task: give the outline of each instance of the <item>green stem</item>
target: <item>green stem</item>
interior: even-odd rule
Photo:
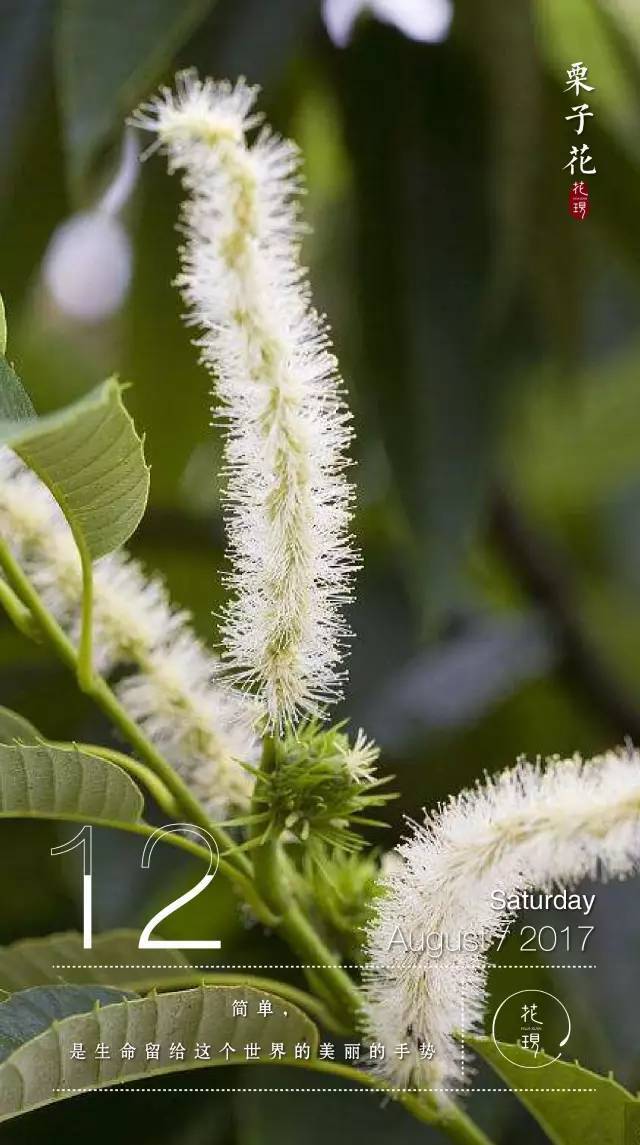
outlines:
[[[97,674],[89,682],[87,693],[108,716],[151,769],[163,782],[193,824],[200,826],[213,835],[220,850],[229,854],[228,869],[237,869],[249,879],[252,872],[251,865],[244,855],[233,856],[234,844],[230,836],[211,821],[199,802],[181,778],[127,713],[103,678]],[[6,545],[0,541],[0,566],[18,594],[28,608],[47,639],[61,659],[77,677],[78,671],[78,655],[72,643],[46,607]]]
[[[163,800],[168,792],[193,822],[212,834],[221,850],[229,855],[220,859],[221,869],[241,888],[245,898],[266,924],[273,926],[285,937],[304,963],[316,966],[309,974],[340,1015],[358,1027],[361,1010],[361,993],[298,907],[288,885],[279,840],[271,835],[263,841],[258,823],[252,828],[256,842],[255,887],[251,881],[252,867],[244,854],[234,854],[234,840],[211,820],[183,781],[129,716],[103,678],[93,674],[91,662],[91,629],[92,589],[83,564],[83,584],[89,601],[83,601],[82,632],[80,654],[47,609],[7,546],[0,541],[0,565],[11,587],[0,588],[0,601],[17,627],[32,639],[36,636],[25,616],[29,613],[62,661],[74,672],[85,692],[101,707],[161,782]],[[410,1094],[398,1096],[391,1092],[415,1117],[444,1131],[459,1145],[492,1145],[488,1139],[457,1106],[439,1107],[434,1101],[422,1102]],[[321,1072],[333,1073],[389,1092],[383,1081],[335,1063],[317,1063]],[[148,770],[120,753],[102,750],[101,754],[140,776],[148,783]],[[265,776],[276,765],[275,742],[265,736],[261,769]],[[187,851],[209,858],[205,849],[176,834],[164,838]],[[337,1020],[326,1012],[322,1003],[298,991],[327,1026]],[[117,827],[142,835],[150,835],[153,829],[144,824],[121,824]],[[265,980],[265,990],[269,990],[270,980]]]
[[[284,878],[282,858],[278,839],[270,836],[261,843],[254,855],[255,878],[257,890],[273,911],[279,915],[278,930],[303,960],[321,967],[312,972],[313,981],[322,985],[326,994],[339,1014],[346,1014],[355,1027],[359,1028],[362,1003],[360,991],[347,973],[336,963],[332,954],[297,906]],[[485,1134],[455,1105],[440,1106],[433,1097],[425,1101],[413,1094],[391,1092],[391,1096],[405,1106],[416,1118],[439,1128],[460,1145],[492,1145]],[[313,1063],[325,1067],[325,1071],[347,1077],[362,1084],[376,1086],[386,1092],[390,1091],[382,1079],[343,1067],[338,1063]],[[268,775],[276,765],[276,746],[273,737],[264,738],[261,768],[262,775]]]
[[[250,826],[250,838],[260,839],[260,847],[259,858],[254,860],[254,865],[256,885],[260,891],[271,898],[278,897],[279,872],[278,867],[277,840],[270,836],[263,840],[260,821],[262,817],[258,799],[259,785],[258,777],[254,787],[254,794],[252,802],[252,820]],[[263,741],[263,747],[260,771],[263,776],[270,774],[274,769],[276,760],[275,753],[275,743],[271,737],[266,736]]]
[[[85,812],[62,812],[58,814],[43,811],[7,812],[2,811],[0,815],[0,819],[24,819],[40,821],[87,824],[134,834],[148,839],[155,834],[157,828],[143,822],[103,819],[98,819]],[[167,832],[161,836],[161,841],[169,844],[202,860],[208,865],[211,858],[207,849],[186,837],[173,832]]]
[[[77,658],[77,676],[80,689],[86,693],[90,693],[94,675],[93,671],[92,632],[93,602],[93,571],[91,559],[84,546],[76,536],[76,539],[81,559],[82,578],[81,630]]]
[[[31,613],[11,587],[4,580],[0,579],[0,604],[3,608],[14,625],[23,635],[32,640],[36,640],[39,634]]]
[[[109,717],[114,724],[176,799],[183,812],[189,816],[189,821],[196,825],[200,826],[213,835],[221,851],[229,852],[233,850],[233,841],[226,833],[213,824],[199,802],[178,774],[131,718],[104,679],[96,675],[90,686],[88,694]],[[246,861],[241,863],[238,859],[238,866],[244,869],[246,874],[250,874],[250,865]]]
[[[459,1145],[492,1145],[490,1138],[474,1123],[458,1105],[450,1103],[445,1106],[437,1105],[433,1100],[427,1104],[419,1100],[416,1095],[406,1094],[398,1096],[400,1103],[417,1119],[439,1129]]]
[[[338,1014],[349,1016],[355,1024],[359,1024],[362,1003],[360,992],[350,977],[342,968],[296,903],[285,876],[280,844],[277,837],[270,835],[260,843],[254,854],[254,867],[256,888],[260,896],[279,918],[277,928],[305,964],[313,965],[312,978],[316,984],[321,983]],[[266,777],[276,765],[276,751],[273,737],[265,736],[260,772]],[[261,835],[260,827],[255,826],[256,837]]]

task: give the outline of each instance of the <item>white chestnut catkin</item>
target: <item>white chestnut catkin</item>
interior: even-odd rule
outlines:
[[[608,752],[592,761],[551,759],[545,767],[524,762],[452,798],[420,825],[414,824],[383,881],[384,891],[367,935],[366,1021],[368,1037],[388,1047],[381,1069],[395,1084],[440,1087],[461,1085],[461,1052],[455,1034],[477,1029],[484,1012],[487,950],[512,916],[494,906],[527,889],[549,890],[590,877],[623,877],[635,871],[640,863],[640,755],[632,749]],[[436,1052],[430,1061],[420,1056],[420,1046],[431,1043]],[[422,936],[437,935],[444,939],[441,952],[436,943],[421,942]],[[402,1059],[394,1053],[396,1045],[407,1043],[410,1053]]]
[[[236,86],[199,79],[190,71],[178,77],[175,93],[167,89],[137,112],[131,123],[155,133],[171,169],[180,171],[187,197],[182,216],[184,238],[178,282],[199,337],[202,360],[213,376],[214,415],[225,427],[224,500],[231,570],[228,581],[232,596],[221,625],[223,656],[235,684],[258,695],[270,729],[281,730],[300,716],[320,713],[326,703],[340,696],[347,633],[340,606],[348,599],[355,560],[349,536],[352,491],[345,477],[345,451],[352,434],[325,323],[311,307],[305,272],[300,264],[299,161],[296,147],[262,127],[250,145],[245,134],[260,122],[253,110],[257,90],[240,81]]]

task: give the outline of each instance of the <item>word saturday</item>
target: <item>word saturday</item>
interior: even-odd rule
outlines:
[[[570,910],[582,912],[585,916],[589,915],[596,899],[595,893],[590,894],[568,893],[566,889],[553,893],[532,892],[528,891],[512,894],[508,894],[503,890],[495,889],[491,896],[493,910],[514,913],[523,910],[547,910],[553,908],[560,910]]]

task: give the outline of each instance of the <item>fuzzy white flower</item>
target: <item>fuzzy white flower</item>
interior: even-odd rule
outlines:
[[[308,285],[299,258],[301,227],[298,216],[299,160],[295,147],[263,128],[250,145],[245,134],[259,122],[253,110],[256,91],[241,81],[235,86],[198,80],[192,72],[178,78],[176,94],[164,89],[160,97],[142,108],[132,121],[157,134],[158,144],[168,153],[170,170],[179,170],[189,197],[183,211],[184,244],[179,282],[194,324],[200,328],[202,360],[214,376],[214,412],[226,428],[224,496],[232,571],[228,579],[232,597],[221,626],[226,659],[234,682],[260,695],[271,727],[280,729],[301,714],[314,714],[340,693],[346,632],[339,607],[348,597],[354,560],[349,541],[351,489],[344,477],[346,447],[350,439],[349,416],[340,398],[340,383],[325,324],[310,305]]]
[[[342,751],[346,768],[350,776],[354,780],[365,784],[372,781],[375,777],[375,766],[380,754],[380,748],[371,740],[367,738],[362,728],[360,728],[353,744],[348,744]]]
[[[550,890],[589,877],[624,877],[640,865],[640,755],[630,750],[608,753],[587,763],[578,758],[549,761],[545,768],[522,761],[516,767],[463,792],[411,830],[411,836],[397,848],[402,864],[388,869],[382,883],[387,893],[376,903],[377,914],[368,931],[367,1033],[388,1046],[407,1042],[411,1053],[403,1060],[392,1057],[382,1068],[396,1083],[448,1088],[461,1084],[460,1051],[455,1032],[477,1030],[484,1012],[487,951],[512,916],[494,907],[504,899],[528,889]],[[419,1046],[431,1042],[436,1050],[431,1063],[420,1059]]]
[[[248,703],[219,682],[220,664],[189,628],[189,614],[173,607],[161,578],[147,576],[139,563],[122,551],[102,558],[94,564],[94,664],[105,676],[126,666],[131,670],[114,685],[120,700],[158,748],[183,776],[212,814],[247,806],[251,785],[249,777],[238,761],[250,762],[256,759],[257,746],[251,725],[255,716]],[[80,561],[75,543],[60,510],[47,488],[10,450],[0,448],[0,533],[24,568],[49,609],[75,642],[79,637],[82,588]]]

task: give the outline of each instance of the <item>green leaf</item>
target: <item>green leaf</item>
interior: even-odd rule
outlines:
[[[97,1004],[104,1005],[120,1001],[132,994],[113,988],[70,986],[54,986],[29,989],[16,994],[0,1005],[0,1064],[28,1039],[34,1038],[48,1029],[52,1022],[75,1014],[91,1011]]]
[[[126,772],[116,765],[73,748],[65,749],[40,743],[34,746],[0,746],[0,818],[19,817],[71,820],[115,826],[140,822],[143,806],[142,794]]]
[[[468,1036],[466,1040],[492,1067],[514,1092],[556,1145],[619,1145],[623,1138],[626,1109],[630,1103],[637,1105],[636,1100],[611,1077],[602,1077],[575,1063],[555,1061],[540,1051],[537,1055],[517,1045],[498,1043],[510,1057],[521,1064],[516,1065],[506,1059],[491,1038]],[[546,1065],[537,1071],[526,1068],[545,1060]]]
[[[22,421],[36,416],[32,403],[21,382],[4,356],[0,356],[0,425],[8,421]]]
[[[58,502],[70,526],[81,554],[94,559],[112,551],[127,540],[137,526],[144,512],[149,488],[149,472],[144,460],[143,445],[121,400],[121,387],[115,379],[108,380],[85,397],[62,410],[40,417],[19,408],[21,385],[4,360],[0,365],[0,443],[12,447],[47,485]]]
[[[124,991],[135,991],[136,996],[158,991],[168,992],[210,985],[232,985],[238,990],[245,986],[276,993],[282,1000],[289,1000],[309,1015],[323,1021],[327,1015],[322,1003],[304,991],[288,983],[241,971],[221,972],[193,964],[181,949],[167,949],[162,952],[163,971],[159,973],[157,967],[158,955],[152,950],[139,949],[139,931],[120,929],[94,936],[90,956],[84,947],[82,935],[75,931],[53,934],[42,938],[21,940],[0,949],[0,995],[39,986],[67,983],[90,986],[103,985],[115,986]],[[172,892],[165,887],[160,905],[165,906]],[[171,938],[171,924],[162,926],[164,937]],[[220,934],[218,912],[216,908],[216,933]]]
[[[161,78],[171,64],[173,57],[213,6],[214,0],[112,0],[107,5],[101,0],[63,0],[58,20],[57,35],[57,83],[60,94],[70,175],[76,185],[85,178],[96,152],[139,101]]]
[[[308,1041],[312,1057],[317,1049],[318,1035],[315,1025],[292,1003],[243,985],[236,987],[212,986],[119,1002],[53,1021],[46,1030],[33,1037],[27,1034],[0,1066],[0,1120],[5,1120],[81,1091],[148,1078],[226,1063],[219,1051],[227,1042],[234,1050],[228,1061],[237,1064],[245,1062],[244,1045],[257,1042],[266,1061],[272,1042],[282,1042],[285,1050],[284,1064],[293,1060],[295,1042]],[[194,1048],[198,1042],[210,1043],[212,1061],[194,1061]],[[111,1060],[97,1062],[91,1048],[102,1041],[111,1047]],[[248,1017],[233,1017],[232,1004],[238,996],[248,1001]],[[170,1044],[180,1042],[187,1048],[184,1061],[172,1061],[169,1057]],[[160,1043],[159,1061],[147,1061],[144,1052],[145,1043]],[[85,1061],[70,1060],[73,1043],[83,1043],[88,1049]],[[138,1049],[133,1061],[121,1060],[120,1048],[126,1041]],[[272,1014],[258,1016],[259,1002],[266,997],[271,1002]],[[13,1018],[22,995],[18,994],[0,1007],[0,1030],[4,1006],[14,1005]],[[17,1042],[15,1019],[12,1028]]]
[[[139,931],[118,930],[94,937],[90,960],[99,966],[81,970],[76,967],[87,962],[87,952],[83,946],[83,937],[77,931],[50,935],[43,938],[22,940],[0,949],[0,988],[10,992],[36,986],[60,983],[61,978],[71,983],[111,984],[124,978],[133,989],[148,989],[153,967],[158,961],[157,952],[138,949]],[[163,964],[175,964],[177,970],[184,969],[188,971],[192,965],[181,950],[162,950]],[[117,965],[130,966],[135,963],[136,969],[116,972],[100,967]],[[145,962],[149,963],[150,969],[144,969]],[[156,973],[155,982],[160,979]]]
[[[10,709],[0,706],[0,743],[11,744],[16,740],[22,743],[37,744],[41,738],[37,730],[31,723]]]
[[[0,293],[0,353],[5,354],[7,342],[7,329],[5,308],[2,296]]]

